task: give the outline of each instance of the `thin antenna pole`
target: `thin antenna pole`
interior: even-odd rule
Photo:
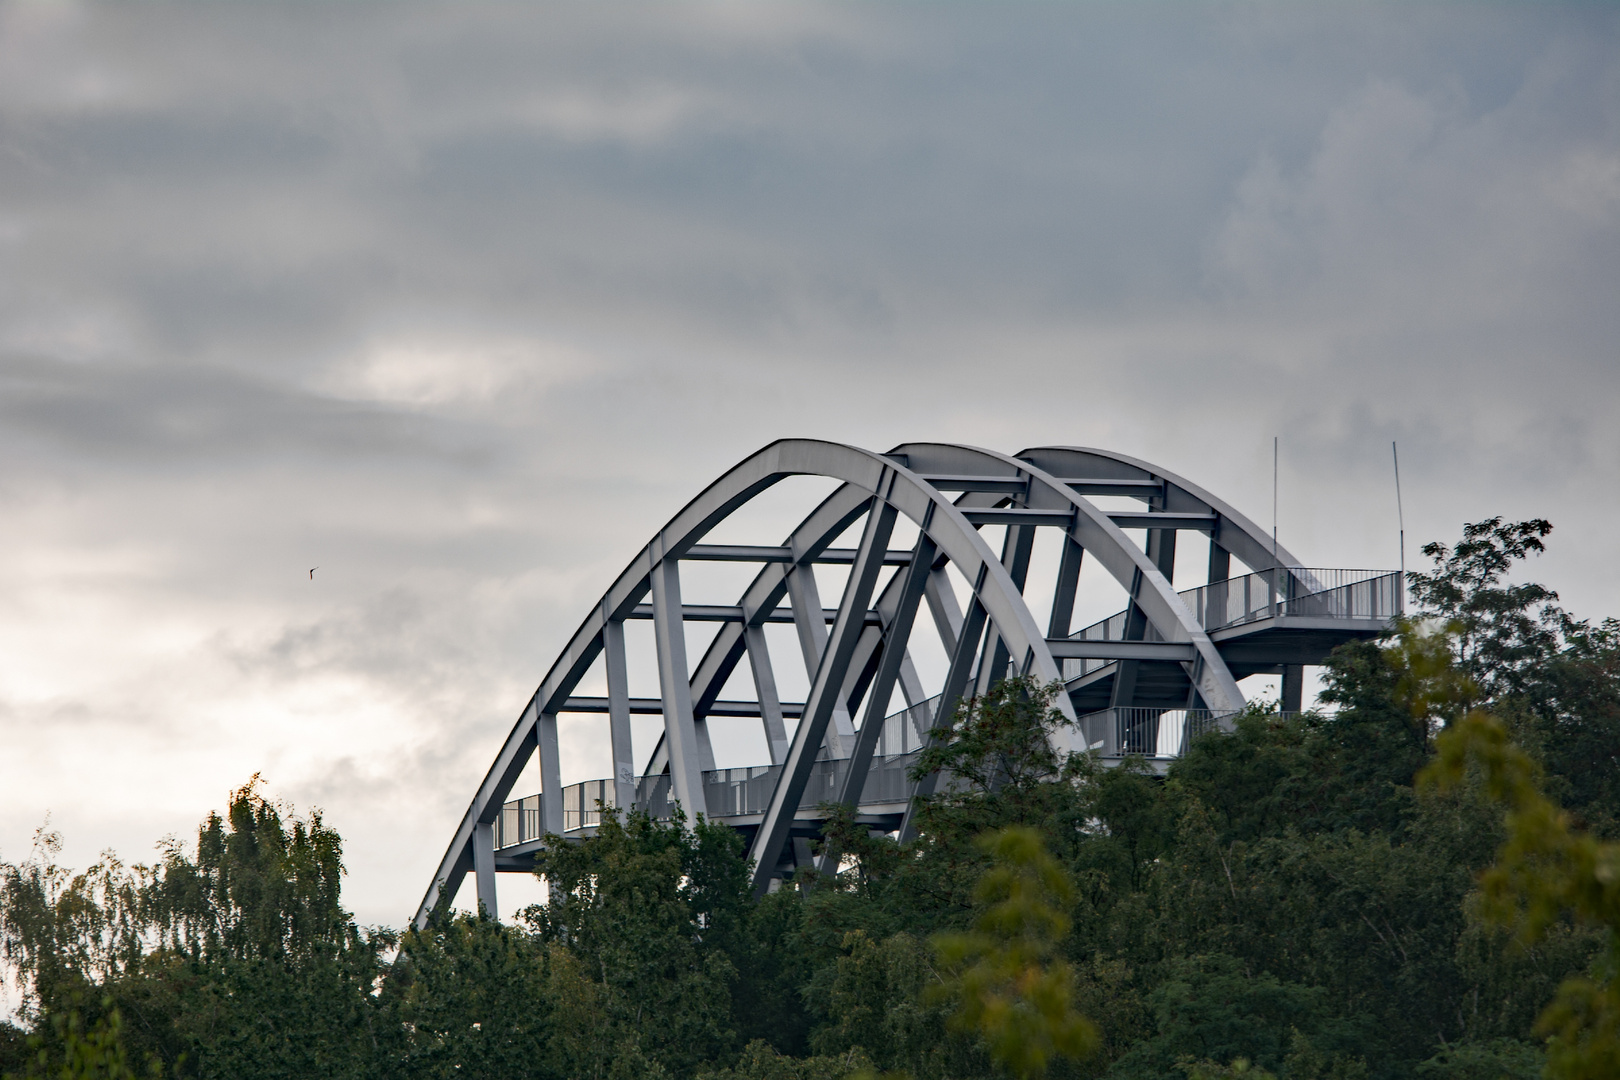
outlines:
[[[1278,437],[1274,435],[1274,458],[1273,511],[1273,559],[1275,565],[1277,558],[1278,545],[1277,538],[1278,530],[1277,526],[1278,512]]]
[[[1400,596],[1404,602],[1406,576],[1404,550],[1404,516],[1400,485],[1397,443],[1392,440],[1392,453],[1397,499],[1399,532],[1400,578]]]

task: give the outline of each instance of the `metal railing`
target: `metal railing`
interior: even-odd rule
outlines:
[[[504,804],[494,823],[494,847],[498,849],[538,839],[543,835],[542,812],[539,795],[534,795]]]
[[[1403,591],[1399,572],[1349,569],[1279,568],[1228,579],[1178,593],[1201,627],[1209,631],[1283,615],[1335,619],[1386,619],[1402,613]],[[1180,756],[1194,737],[1217,726],[1226,714],[1180,709],[1111,708],[1087,714],[1078,721],[1085,744],[1110,759],[1133,754],[1155,759]],[[906,772],[925,743],[937,697],[886,716],[858,804],[895,803],[907,798]],[[708,771],[703,774],[704,796],[709,816],[722,819],[764,813],[782,766],[756,766]],[[502,848],[538,839],[557,824],[544,821],[538,794],[505,804],[495,822],[495,847]],[[590,780],[563,788],[563,833],[600,825],[600,805],[616,805],[612,780]],[[814,763],[801,805],[812,806],[838,798],[849,759],[822,758]],[[672,815],[669,774],[638,777],[634,805],[658,820]],[[1124,641],[1129,608],[1070,635],[1073,640]],[[1066,659],[1061,662],[1064,679],[1072,679],[1115,662],[1107,659]],[[1152,642],[1164,640],[1154,628],[1146,626],[1141,640]]]
[[[783,768],[779,765],[712,770],[703,773],[704,798],[709,818],[730,818],[764,813]],[[917,749],[901,754],[875,755],[857,800],[857,805],[903,802],[909,793],[906,771],[916,759]],[[839,799],[849,767],[849,758],[826,758],[813,763],[800,805],[811,806]],[[666,819],[672,815],[669,775],[665,774],[640,778],[637,806],[656,819]]]
[[[873,761],[857,801],[858,805],[904,802],[909,790],[906,773],[925,743],[937,697],[887,715],[873,755]],[[783,767],[776,765],[711,770],[703,773],[704,796],[708,817],[724,818],[764,813]],[[601,824],[601,806],[615,806],[614,782],[603,779],[573,784],[562,788],[563,832],[567,833]],[[539,795],[506,803],[495,825],[495,848],[503,848],[540,838],[547,831],[557,831],[552,823],[543,822]],[[801,805],[812,806],[839,798],[848,769],[848,758],[823,758],[814,762]],[[666,773],[637,777],[635,805],[655,819],[666,820],[672,816],[671,777]]]
[[[1077,721],[1085,747],[1098,751],[1102,758],[1117,758],[1134,755],[1150,758],[1174,758],[1182,755],[1195,737],[1222,727],[1222,721],[1236,714],[1212,712],[1208,710],[1132,708],[1119,707],[1100,710],[1082,716]]]
[[[1280,616],[1343,619],[1388,619],[1402,613],[1403,591],[1399,571],[1309,568],[1276,568],[1212,583],[1178,593],[1199,626],[1207,632]],[[1130,612],[1129,608],[1070,635],[1071,640],[1123,641]],[[1068,659],[1060,662],[1065,680],[1086,675],[1116,661],[1105,659]],[[1141,641],[1160,642],[1164,638],[1150,625],[1145,627]]]
[[[1400,613],[1402,591],[1399,571],[1343,569],[1289,569],[1269,570],[1202,586],[1179,594],[1200,625],[1208,631],[1282,615],[1302,617],[1345,619],[1388,619]]]
[[[601,810],[598,804],[613,808],[616,803],[613,780],[608,779],[586,781],[563,788],[563,828],[565,832],[600,824]]]

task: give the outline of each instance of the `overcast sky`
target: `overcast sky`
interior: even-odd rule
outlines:
[[[592,601],[667,517],[729,465],[774,438],[806,434],[884,450],[904,440],[1102,445],[1163,463],[1270,523],[1272,436],[1281,438],[1280,538],[1309,565],[1393,567],[1398,557],[1389,442],[1400,440],[1409,550],[1487,515],[1548,516],[1557,528],[1534,572],[1583,617],[1620,613],[1620,431],[1620,12],[1611,5],[919,4],[107,5],[0,3],[0,858],[22,859],[47,812],[78,867],[107,845],[139,861],[165,833],[183,836],[256,771],[272,796],[323,810],[347,840],[348,900],[363,921],[399,924],[411,913],[498,741]],[[572,731],[565,780],[604,775]]]

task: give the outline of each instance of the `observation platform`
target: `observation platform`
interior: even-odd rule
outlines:
[[[1291,568],[1253,573],[1177,593],[1238,679],[1256,674],[1282,674],[1287,666],[1321,664],[1333,649],[1347,641],[1377,637],[1400,611],[1400,574],[1395,571],[1312,568]],[[1130,609],[1048,644],[1061,663],[1068,695],[1078,715],[1063,748],[1094,751],[1105,766],[1134,755],[1162,774],[1196,736],[1219,728],[1231,714],[1185,707],[1191,685],[1181,663],[1191,659],[1191,646],[1169,646],[1152,626],[1143,626],[1135,697],[1147,705],[1108,707],[1123,660],[1085,657],[1091,643],[1127,643]],[[575,840],[595,834],[603,806],[616,806],[613,780],[601,778],[564,787],[561,828],[547,827],[539,794],[505,803],[493,831],[497,871],[529,871],[548,831]],[[888,715],[857,802],[855,820],[874,832],[892,833],[900,828],[909,801],[907,774],[925,743],[937,697]],[[710,770],[702,773],[708,818],[735,827],[752,841],[783,770],[782,764]],[[796,841],[818,838],[826,816],[823,805],[839,800],[852,759],[823,757],[816,761],[789,833]],[[658,820],[671,818],[670,774],[638,776],[633,805]],[[717,702],[709,715],[758,715],[747,703]],[[803,703],[782,703],[783,715],[800,716]],[[578,702],[582,711],[599,707],[588,699]],[[657,712],[657,701],[638,703],[649,712]]]

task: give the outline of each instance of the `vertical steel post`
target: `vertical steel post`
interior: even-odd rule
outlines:
[[[962,628],[962,615],[957,603],[956,596],[945,567],[941,566],[932,570],[926,588],[925,595],[938,632],[947,655],[954,654]]]
[[[623,622],[608,618],[603,625],[603,646],[608,688],[610,737],[613,766],[613,797],[620,814],[627,814],[635,803],[635,769]]]
[[[1281,697],[1281,708],[1286,712],[1298,712],[1302,710],[1303,699],[1304,665],[1296,664],[1284,664],[1282,670]]]
[[[565,827],[563,808],[556,713],[542,712],[536,719],[535,735],[540,766],[542,788],[541,797],[542,830],[562,834]]]
[[[935,746],[948,732],[962,694],[967,687],[981,636],[987,624],[987,613],[978,596],[986,576],[985,568],[981,567],[956,645],[936,709],[934,723],[927,740],[927,747]],[[899,835],[901,843],[907,842],[916,835],[914,813],[918,796],[932,795],[937,785],[938,773],[930,773],[912,784]]]
[[[1083,561],[1084,549],[1071,533],[1065,533],[1047,633],[1049,638],[1067,638],[1071,631],[1074,604]]]
[[[472,839],[477,904],[482,914],[489,919],[498,919],[498,913],[494,859],[494,823],[481,821],[475,824]]]
[[[1167,582],[1173,582],[1177,535],[1175,529],[1148,529],[1146,555]],[[1137,685],[1141,662],[1137,660],[1120,660],[1117,664],[1110,706],[1128,708],[1135,706]],[[1136,601],[1143,585],[1141,569],[1134,573],[1123,641],[1142,641],[1147,637],[1148,620]],[[1150,505],[1150,512],[1163,510],[1162,499],[1155,499]]]
[[[1009,525],[1004,536],[1002,562],[1017,589],[1022,589],[1026,581],[1035,532],[1034,526]],[[980,665],[977,690],[980,695],[988,692],[994,684],[1005,678],[1010,658],[1001,636],[992,629],[986,638],[984,652]]]
[[[828,639],[826,622],[812,563],[807,562],[793,565],[787,575],[788,593],[808,677],[813,680],[824,655]],[[834,706],[834,712],[827,738],[830,755],[835,758],[847,756],[849,742],[853,735],[853,724],[841,694]]]
[[[659,676],[667,745],[669,750],[672,795],[681,805],[691,824],[699,814],[706,814],[701,758],[690,690],[690,680],[685,643],[678,560],[660,557],[653,565],[651,575],[654,620]]]
[[[772,765],[781,764],[786,758],[788,742],[771,660],[763,626],[749,623],[744,629],[745,646],[760,708],[762,726]]]

